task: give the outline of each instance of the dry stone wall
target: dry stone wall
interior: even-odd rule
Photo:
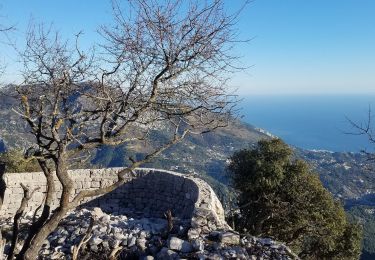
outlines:
[[[137,217],[162,217],[167,210],[171,210],[173,216],[190,221],[193,232],[200,233],[215,229],[229,229],[224,218],[224,211],[220,202],[210,186],[205,182],[197,177],[164,170],[144,168],[139,168],[133,173],[129,173],[126,177],[126,183],[112,192],[97,198],[89,198],[82,202],[81,207],[95,206],[100,208],[107,213],[133,215]],[[23,191],[20,185],[22,183],[31,189],[40,188],[34,194],[27,207],[27,211],[32,212],[42,203],[46,189],[46,180],[42,172],[32,173],[7,173],[0,175],[0,218],[11,217],[17,210],[23,195]],[[75,195],[82,190],[90,190],[108,186],[117,180],[117,174],[123,168],[111,168],[107,169],[83,169],[70,171],[70,175],[75,182]],[[55,185],[58,193],[57,197],[61,196],[61,187],[56,178]],[[58,198],[53,202],[52,209],[58,207]]]
[[[184,219],[191,219],[194,211],[195,203],[198,199],[199,192],[199,188],[195,181],[189,178],[185,178],[174,173],[154,170],[137,170],[138,177],[129,181],[117,189],[96,199],[84,204],[83,206],[89,206],[100,207],[103,211],[115,214],[124,214],[129,216],[152,217],[162,217],[167,210],[171,210],[177,216]]]
[[[123,249],[120,258],[155,259],[263,259],[297,259],[286,246],[275,242],[267,238],[242,237],[237,233],[229,228],[224,219],[224,211],[220,202],[210,186],[202,180],[192,175],[185,175],[169,171],[141,168],[126,176],[126,183],[117,189],[105,195],[83,201],[79,208],[72,211],[62,220],[56,230],[49,235],[39,254],[43,259],[71,259],[71,247],[79,243],[86,232],[91,218],[95,219],[91,238],[84,250],[83,254],[91,259],[95,259],[106,256],[120,245]],[[23,194],[21,183],[32,189],[39,188],[29,203],[28,211],[32,213],[42,202],[46,188],[46,181],[43,173],[12,173],[2,174],[0,167],[0,224],[4,231],[11,230],[12,219],[8,218],[14,214],[18,207]],[[75,183],[75,193],[85,190],[108,186],[116,181],[117,175],[122,168],[83,170],[72,170],[70,174]],[[170,229],[170,222],[164,219],[160,219],[168,209],[175,218]],[[28,214],[22,220],[22,224],[31,223],[33,214]],[[56,187],[61,195],[61,188],[56,179]],[[58,198],[53,203],[53,208],[57,208]],[[6,241],[8,248],[11,241]]]

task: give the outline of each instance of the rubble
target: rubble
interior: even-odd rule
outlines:
[[[297,259],[290,249],[284,245],[267,238],[258,238],[250,236],[241,236],[233,231],[223,230],[214,230],[209,234],[203,234],[188,228],[190,223],[183,220],[174,219],[174,229],[169,233],[167,219],[155,218],[144,218],[136,219],[121,215],[108,214],[103,212],[98,208],[73,210],[60,224],[56,230],[50,235],[40,251],[40,259],[70,259],[73,246],[78,245],[87,231],[91,218],[95,218],[90,240],[82,249],[80,259],[108,259],[109,254],[117,247],[122,247],[121,259],[133,257],[140,259],[238,259]],[[1,222],[1,228],[9,231],[12,224],[11,219]],[[32,217],[27,215],[23,222],[30,222]],[[5,250],[9,249],[8,243]]]

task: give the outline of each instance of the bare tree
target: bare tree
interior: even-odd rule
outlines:
[[[7,26],[2,23],[0,23],[0,43],[3,43],[3,35],[6,38],[10,37],[8,35],[9,32],[14,30],[16,28],[12,25],[13,26]],[[5,69],[5,63],[4,65],[2,60],[0,63],[0,79],[2,75],[3,76]],[[2,58],[1,55],[0,58]],[[0,88],[2,87],[1,85]]]
[[[375,153],[373,150],[375,147],[375,128],[373,122],[373,118],[374,116],[370,105],[367,112],[367,116],[366,120],[359,122],[354,121],[347,117],[347,120],[351,126],[355,130],[346,134],[358,136],[364,136],[372,147],[372,151],[364,148],[359,152],[365,156],[367,163],[361,166],[363,170],[373,172],[375,167],[374,162],[375,164]],[[375,190],[375,184],[370,181],[366,184],[366,189]]]
[[[47,191],[41,216],[32,224],[22,249],[16,259],[36,259],[43,242],[69,210],[74,209],[84,198],[105,194],[125,183],[124,176],[182,140],[189,134],[202,134],[227,125],[232,115],[236,99],[227,86],[227,81],[234,71],[238,70],[233,63],[238,59],[230,54],[236,39],[233,29],[238,13],[231,15],[225,14],[222,0],[202,1],[158,1],[135,0],[129,2],[129,13],[124,13],[121,5],[114,1],[113,8],[116,23],[111,27],[102,27],[101,34],[106,41],[98,55],[82,52],[78,45],[79,33],[72,48],[68,41],[62,41],[59,35],[41,26],[32,28],[28,34],[27,47],[22,56],[24,63],[24,83],[16,90],[21,104],[15,110],[28,124],[35,139],[35,147],[28,150],[28,156],[37,158],[47,180]],[[73,181],[68,171],[71,165],[91,150],[104,145],[134,144],[151,142],[153,131],[161,129],[168,137],[164,140],[158,140],[158,146],[140,159],[130,158],[128,166],[118,174],[118,180],[110,186],[93,190],[85,190],[74,196]],[[63,187],[59,207],[51,213],[51,202],[56,195],[53,180],[55,174]]]
[[[368,143],[375,145],[375,129],[373,123],[373,118],[374,116],[372,112],[371,107],[369,107],[368,110],[367,114],[367,118],[365,121],[359,122],[354,121],[348,117],[346,118],[349,123],[354,130],[355,131],[345,133],[351,135],[364,136],[370,142]],[[364,149],[361,152],[367,156],[370,162],[371,161],[375,161],[375,154]]]

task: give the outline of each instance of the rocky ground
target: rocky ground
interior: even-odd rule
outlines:
[[[206,235],[196,235],[193,229],[188,230],[189,225],[185,222],[175,219],[172,230],[168,232],[168,224],[165,219],[147,218],[138,219],[128,218],[123,215],[112,215],[104,213],[98,208],[82,209],[71,212],[60,224],[57,230],[49,236],[40,253],[40,259],[71,259],[73,248],[79,244],[84,235],[88,235],[88,242],[81,247],[79,259],[107,259],[117,251],[118,259],[246,259],[296,259],[297,257],[284,245],[267,238],[258,238],[250,236],[241,236],[233,232],[223,231],[212,231]],[[6,230],[10,230],[11,219],[0,221],[0,226],[6,238]],[[27,216],[22,220],[23,226],[31,221],[31,216]],[[88,232],[91,220],[93,219],[92,231]],[[9,248],[8,244],[5,251]]]

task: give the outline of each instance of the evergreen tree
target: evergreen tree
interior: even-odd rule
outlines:
[[[240,215],[236,220],[236,226],[258,236],[267,236],[286,243],[294,249],[303,259],[359,259],[362,234],[359,226],[348,222],[343,208],[323,186],[318,177],[304,161],[294,159],[292,150],[281,139],[261,140],[254,149],[246,149],[236,152],[231,158],[231,162],[228,167],[228,171],[234,186],[239,191],[238,204],[240,211]]]

